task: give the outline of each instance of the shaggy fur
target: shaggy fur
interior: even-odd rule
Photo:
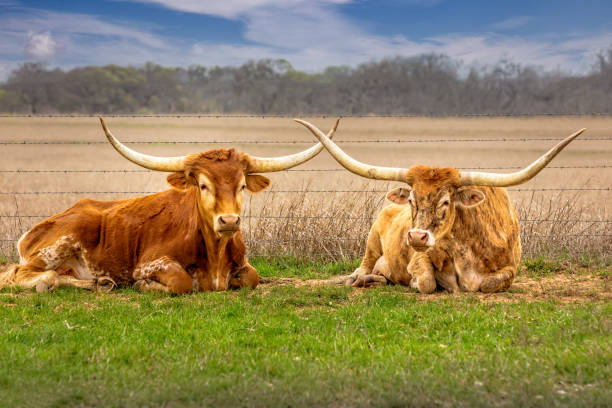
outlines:
[[[387,207],[380,213],[369,234],[366,252],[361,265],[350,278],[356,284],[387,280],[393,283],[413,286],[422,292],[429,293],[435,290],[437,284],[449,291],[473,291],[494,292],[507,289],[514,279],[521,254],[518,218],[505,189],[488,187],[460,187],[458,170],[450,168],[433,168],[422,166],[415,166],[408,171],[407,181],[413,188],[393,189],[387,196],[394,204]],[[408,233],[410,231],[427,231],[434,242],[433,246],[417,245],[409,242]]]

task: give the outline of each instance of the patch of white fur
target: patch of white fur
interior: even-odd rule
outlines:
[[[39,250],[38,254],[40,258],[45,264],[47,269],[55,269],[64,263],[69,252],[78,249],[78,244],[74,243],[74,238],[70,235],[60,237],[54,244]]]
[[[226,277],[226,289],[229,288],[230,284],[231,277],[231,273],[228,273]],[[239,268],[239,269],[243,269],[241,268],[243,267]]]
[[[136,280],[146,279],[150,279],[156,272],[161,271],[165,271],[171,266],[169,265],[172,261],[171,258],[164,256],[147,263],[140,264],[134,269],[133,274],[133,278]]]
[[[25,259],[24,259],[20,249],[22,240],[24,239],[29,232],[29,231],[24,232],[17,242],[17,250],[19,254],[19,263],[20,265],[24,265],[27,263]]]

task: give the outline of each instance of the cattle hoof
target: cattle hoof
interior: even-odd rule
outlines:
[[[141,291],[145,290],[147,288],[148,284],[147,280],[143,279],[137,281],[131,286],[135,289]]]
[[[42,281],[38,281],[35,287],[37,293],[43,293],[48,291],[49,290],[49,286],[46,282]]]
[[[108,293],[114,289],[117,286],[115,281],[112,279],[108,277],[101,277],[96,280],[96,290],[99,292],[104,293]]]
[[[354,286],[358,279],[355,278],[349,275],[344,282],[344,285],[347,286]]]
[[[434,278],[433,277],[429,277],[427,278],[417,279],[417,288],[420,293],[426,294],[430,294],[434,292],[436,288],[436,282]]]
[[[352,286],[355,287],[367,287],[374,286],[385,285],[387,282],[386,278],[382,276],[373,274],[367,274],[359,277],[357,279]]]
[[[57,285],[50,284],[47,282],[43,280],[39,280],[36,285],[35,288],[37,293],[42,293],[55,290],[56,286]]]
[[[484,278],[481,284],[480,290],[484,293],[492,293],[500,291],[503,287],[502,283],[500,279],[494,276],[490,276],[485,278]]]

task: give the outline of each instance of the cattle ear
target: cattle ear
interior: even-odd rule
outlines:
[[[485,194],[481,190],[473,188],[468,187],[464,187],[457,190],[454,195],[454,200],[455,204],[461,207],[468,208],[476,206],[482,203],[485,198]]]
[[[176,172],[169,174],[167,177],[167,181],[169,185],[178,190],[185,190],[187,187],[187,181],[184,172]]]
[[[253,175],[248,175],[245,177],[247,189],[252,192],[255,193],[262,191],[270,185],[270,180],[266,177],[259,175],[255,174]]]
[[[390,201],[397,204],[407,204],[409,200],[410,194],[410,189],[399,187],[388,192],[386,198]]]

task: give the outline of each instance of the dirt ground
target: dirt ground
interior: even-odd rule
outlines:
[[[444,291],[437,291],[432,294],[420,294],[410,288],[405,288],[406,296],[415,296],[425,301],[435,299],[458,297],[470,297],[486,302],[503,303],[525,301],[529,302],[547,300],[555,300],[566,303],[595,302],[607,302],[612,301],[612,275],[600,275],[584,272],[573,274],[561,272],[540,278],[521,276],[517,277],[508,291],[490,294],[478,293],[470,293],[450,294]],[[328,279],[273,278],[272,278],[262,278],[256,291],[265,295],[275,288],[282,286],[292,286],[297,288],[335,285],[336,278]],[[359,295],[373,288],[355,288],[352,295]],[[0,265],[0,273],[4,272],[10,265]],[[14,296],[13,292],[0,295]],[[23,295],[34,291],[24,291]]]
[[[508,291],[490,294],[479,293],[470,293],[450,294],[444,291],[436,291],[435,293],[426,295],[417,293],[414,289],[406,288],[406,295],[413,296],[425,301],[435,299],[458,297],[470,297],[486,302],[501,303],[525,301],[530,302],[546,300],[555,300],[566,303],[597,302],[605,302],[612,301],[612,276],[601,276],[588,273],[575,274],[559,273],[547,277],[537,278],[518,276]],[[258,289],[265,293],[278,286],[312,287],[329,285],[331,281],[314,279],[304,280],[296,278],[281,278],[279,279],[263,279]],[[373,288],[355,288],[353,294],[358,295]]]

